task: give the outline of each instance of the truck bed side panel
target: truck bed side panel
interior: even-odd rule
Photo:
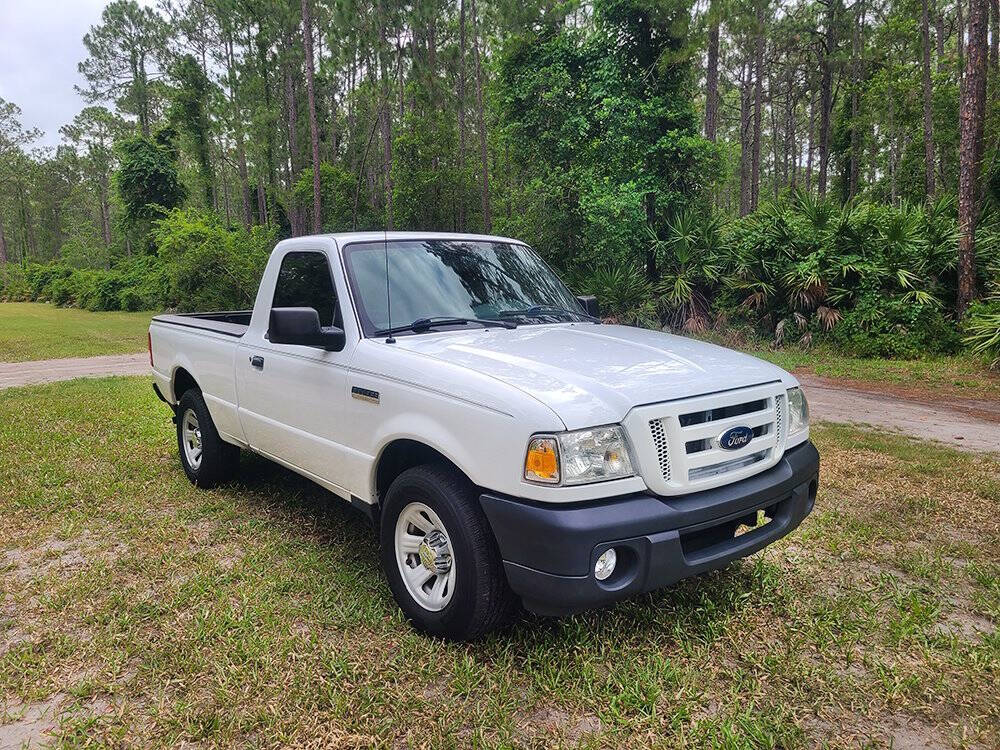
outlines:
[[[174,379],[178,370],[184,369],[192,376],[202,392],[214,422],[222,437],[230,442],[245,445],[245,436],[238,416],[234,374],[234,361],[239,338],[220,332],[171,324],[155,319],[150,329],[153,354],[154,376],[165,397],[175,405],[182,394],[174,392]]]

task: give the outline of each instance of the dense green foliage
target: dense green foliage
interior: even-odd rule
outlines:
[[[175,209],[156,222],[152,235],[158,254],[124,259],[110,269],[79,269],[60,264],[28,264],[24,266],[9,266],[0,273],[0,301],[49,301],[56,305],[75,306],[94,311],[122,310],[126,311],[176,309],[180,311],[242,309],[252,306],[260,277],[276,238],[272,228],[226,229],[213,215]]]
[[[268,241],[312,231],[314,206],[323,231],[390,228],[499,233],[529,241],[579,292],[595,292],[615,320],[694,333],[734,326],[777,344],[806,345],[819,340],[858,354],[912,357],[968,345],[992,358],[1000,357],[994,302],[1000,193],[1000,61],[993,26],[989,33],[975,294],[984,300],[959,321],[957,272],[960,90],[970,74],[973,4],[944,0],[924,6],[915,0],[710,0],[595,0],[591,2],[452,0],[448,3],[308,0],[183,0],[143,8],[133,0],[112,0],[83,39],[87,57],[79,63],[87,107],[61,130],[63,146],[43,150],[15,104],[0,101],[0,259],[3,295],[97,308],[246,306]]]
[[[961,328],[954,323],[949,306],[954,297],[956,226],[947,198],[928,208],[865,203],[843,206],[797,194],[766,204],[749,216],[732,220],[688,210],[665,222],[662,238],[648,234],[638,249],[615,264],[569,262],[550,248],[540,247],[577,292],[597,294],[605,317],[625,323],[698,333],[729,328],[743,329],[755,340],[803,346],[824,341],[854,355],[913,358],[926,354],[953,353],[961,347]],[[98,310],[178,309],[184,311],[251,307],[267,256],[277,238],[273,227],[227,228],[210,213],[176,209],[155,222],[151,237],[157,254],[124,259],[109,270],[72,268],[64,264],[9,266],[0,278],[0,299],[11,301],[37,300]],[[1000,358],[999,301],[977,303],[963,329],[975,351]],[[984,286],[1000,283],[993,252],[998,240],[995,229],[985,224],[979,232]],[[660,280],[651,282],[644,269],[646,253],[653,255]]]
[[[763,205],[756,213],[730,221],[688,212],[667,223],[665,237],[646,240],[662,271],[658,284],[646,279],[637,264],[587,272],[586,267],[576,267],[577,289],[598,295],[607,313],[626,322],[667,325],[676,330],[702,332],[709,328],[742,325],[772,342],[808,344],[823,338],[857,355],[915,357],[925,353],[948,353],[960,348],[960,337],[949,308],[954,298],[957,232],[951,203],[945,198],[928,208],[867,203],[841,205],[798,194]],[[988,268],[987,257],[997,242],[996,231],[984,226],[980,229],[981,267]]]
[[[502,199],[511,205],[510,217],[496,220],[503,233],[526,237],[548,251],[550,260],[564,268],[604,266],[618,268],[642,261],[651,277],[657,275],[657,260],[648,247],[647,235],[663,233],[671,217],[702,197],[718,165],[714,145],[701,137],[694,104],[694,74],[685,48],[690,31],[688,3],[681,0],[647,3],[616,0],[594,2],[594,24],[584,30],[564,27],[540,40],[533,34],[511,40],[499,61],[498,90],[499,121],[506,124],[499,137],[511,155],[509,168],[517,174],[514,189]]]

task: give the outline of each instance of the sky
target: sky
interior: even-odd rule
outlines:
[[[45,133],[38,145],[54,146],[60,142],[59,128],[70,121],[86,105],[73,86],[83,84],[76,65],[87,56],[81,39],[91,26],[99,22],[101,13],[108,0],[0,0],[0,97],[19,106],[23,112],[22,121],[25,127],[37,127]]]

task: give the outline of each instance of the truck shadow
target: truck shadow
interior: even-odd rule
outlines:
[[[507,653],[514,642],[525,652],[538,648],[566,652],[599,638],[625,639],[666,645],[675,640],[707,642],[717,637],[736,611],[750,607],[763,607],[772,602],[781,586],[776,582],[781,570],[758,557],[733,563],[727,568],[683,581],[670,588],[633,597],[608,607],[563,618],[542,617],[523,611],[506,628],[475,644],[441,644],[445,649],[469,649],[487,659]],[[365,583],[367,596],[378,598],[375,606],[383,610],[383,619],[396,619],[400,629],[408,629],[390,593],[379,563],[377,531],[364,514],[309,480],[273,462],[252,454],[243,454],[239,481],[223,488],[225,492],[267,515],[270,521],[281,526],[284,533],[321,546],[332,569],[348,564]],[[346,559],[343,550],[351,550]]]

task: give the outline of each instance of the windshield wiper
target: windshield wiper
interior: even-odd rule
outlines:
[[[420,318],[408,324],[378,330],[374,332],[376,336],[389,335],[396,333],[408,331],[420,332],[428,330],[432,327],[447,325],[458,325],[479,324],[485,327],[501,327],[509,329],[516,328],[517,324],[510,321],[464,317],[439,316],[428,318]]]
[[[575,316],[583,320],[600,323],[601,319],[580,311],[552,305],[536,305],[531,307],[520,310],[515,310],[503,311],[497,314],[502,317],[528,317],[548,314],[559,313]]]

